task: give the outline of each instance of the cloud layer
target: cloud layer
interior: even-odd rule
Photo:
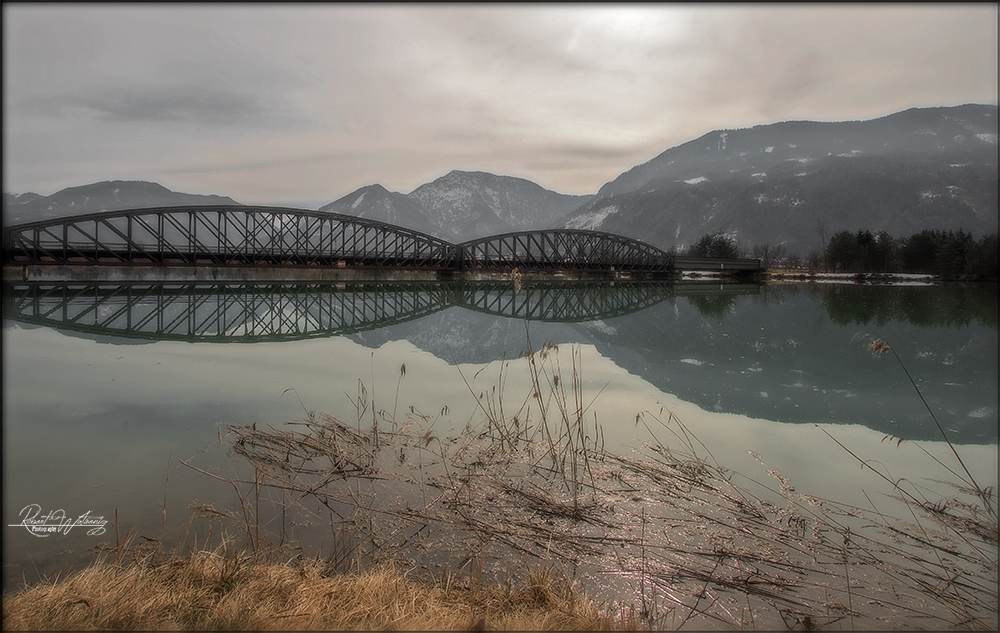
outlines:
[[[114,178],[155,180],[175,190],[230,195],[242,202],[328,201],[373,182],[404,193],[452,169],[478,169],[526,178],[563,193],[591,193],[622,172],[668,148],[718,128],[743,127],[792,119],[837,120],[873,118],[910,107],[997,102],[997,8],[994,4],[741,6],[737,5],[291,5],[9,5],[4,5],[4,190],[49,194],[63,187]]]

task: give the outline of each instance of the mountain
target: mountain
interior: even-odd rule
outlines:
[[[318,211],[337,213],[384,222],[430,234],[436,233],[427,216],[417,204],[404,194],[389,191],[378,184],[363,187],[335,201],[320,207]]]
[[[666,151],[604,185],[590,201],[557,221],[555,227],[601,230],[630,236],[666,249],[682,250],[706,233],[723,232],[747,248],[760,244],[785,245],[786,252],[803,255],[820,247],[820,237],[841,230],[883,230],[902,238],[924,229],[963,229],[977,235],[997,231],[997,105],[967,105],[958,107],[913,109],[869,121],[835,123],[794,121],[734,130],[718,130]]]
[[[452,171],[444,176],[417,188],[408,197],[419,202],[432,223],[450,239],[458,242],[507,232],[548,228],[560,217],[589,200],[590,196],[575,196],[556,193],[524,179],[481,172]]]
[[[487,173],[455,170],[406,194],[390,192],[380,185],[367,186],[324,206],[320,210],[385,221],[428,233],[455,243],[507,232],[548,228],[561,217],[588,201],[591,197],[559,194],[524,179]]]
[[[57,217],[67,217],[105,211],[184,205],[241,205],[229,197],[214,195],[203,195],[174,192],[154,182],[117,180],[96,183],[64,189],[49,196],[30,193],[18,195],[4,192],[3,203],[3,220],[5,224],[23,223]]]

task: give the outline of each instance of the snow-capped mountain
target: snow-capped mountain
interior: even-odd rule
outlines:
[[[718,130],[668,150],[602,186],[595,198],[558,221],[556,226],[608,231],[634,237],[664,248],[684,248],[706,233],[718,231],[734,236],[745,248],[757,244],[785,245],[788,252],[803,254],[820,246],[820,235],[842,230],[883,230],[902,238],[924,229],[962,229],[978,234],[997,231],[997,106],[968,105],[948,108],[913,109],[870,121],[834,123],[795,121],[735,130]]]
[[[387,222],[457,242],[513,231],[563,227],[606,231],[633,237],[662,248],[682,250],[707,233],[722,232],[734,237],[744,249],[757,245],[784,246],[786,253],[807,256],[839,230],[884,230],[896,237],[907,237],[924,229],[965,230],[977,236],[998,231],[997,105],[967,105],[954,107],[912,109],[870,121],[838,122],[793,121],[733,130],[718,130],[668,150],[603,185],[595,196],[570,196],[547,190],[529,180],[480,172],[453,171],[406,194],[388,191],[380,185],[368,185],[319,209]],[[179,205],[239,205],[229,197],[178,193],[151,182],[112,181],[68,188],[49,196],[4,193],[3,219],[6,224],[110,210]]]
[[[459,242],[506,232],[548,228],[559,218],[587,201],[591,196],[575,196],[556,193],[524,179],[481,172],[469,172],[456,170],[418,188],[406,195],[388,191],[380,185],[367,186],[324,206],[320,210],[381,220],[429,233],[450,241]]]
[[[4,193],[3,202],[3,219],[5,224],[23,223],[57,217],[66,217],[106,211],[184,205],[240,205],[236,201],[226,196],[190,194],[172,191],[154,182],[117,180],[100,182],[81,186],[67,188],[48,196],[31,193],[20,194]]]
[[[556,193],[527,180],[481,172],[452,171],[446,175],[416,189],[407,196],[418,202],[433,224],[455,241],[460,241],[514,231],[548,228],[561,216],[589,200],[590,196],[575,196]]]
[[[389,191],[379,183],[363,187],[335,201],[320,207],[319,211],[344,214],[384,222],[430,234],[435,234],[435,227],[431,225],[426,215],[420,207],[404,194]]]

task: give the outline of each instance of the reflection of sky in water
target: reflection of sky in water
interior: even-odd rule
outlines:
[[[263,344],[194,344],[178,342],[120,345],[63,335],[51,329],[13,327],[4,329],[4,491],[6,524],[16,522],[19,511],[30,502],[71,514],[120,515],[122,536],[133,525],[141,536],[160,536],[165,486],[169,511],[166,532],[180,540],[190,512],[183,507],[192,500],[236,508],[233,488],[177,464],[179,458],[226,476],[242,465],[228,462],[219,447],[218,425],[229,423],[277,425],[302,417],[307,409],[327,413],[349,424],[357,423],[356,399],[361,381],[379,409],[403,422],[410,407],[437,420],[440,431],[456,432],[483,419],[474,399],[482,393],[484,405],[496,395],[501,363],[452,365],[404,341],[390,341],[373,350],[341,337]],[[883,490],[882,484],[814,425],[779,423],[705,410],[663,392],[602,356],[592,344],[578,347],[587,427],[600,423],[608,450],[628,450],[649,438],[636,416],[641,411],[660,441],[673,446],[670,430],[655,424],[673,413],[707,448],[718,463],[768,485],[777,487],[748,451],[755,451],[804,493],[864,505],[863,490]],[[881,441],[885,434],[854,425],[829,425],[826,430],[865,459],[877,460],[895,477],[955,479],[911,444]],[[44,570],[81,555],[99,539],[80,533],[41,540],[15,528],[5,528],[7,561],[28,552]],[[512,360],[503,380],[503,407],[509,416],[525,401],[530,388],[525,360]],[[964,445],[960,451],[981,486],[997,484],[997,447]],[[563,384],[570,384],[573,368],[572,346],[562,345],[557,356]],[[926,442],[921,445],[958,470],[945,446]],[[169,458],[172,464],[169,481],[165,478]],[[362,425],[370,425],[370,409]]]

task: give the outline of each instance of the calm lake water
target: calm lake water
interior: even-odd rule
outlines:
[[[4,589],[87,564],[97,543],[113,544],[129,532],[175,544],[192,539],[190,502],[239,508],[232,486],[182,465],[179,459],[224,477],[247,473],[246,465],[220,446],[220,428],[229,423],[282,427],[316,410],[355,426],[370,426],[372,409],[380,420],[401,419],[409,412],[433,414],[442,429],[459,429],[481,417],[476,397],[497,386],[504,361],[510,362],[502,387],[514,402],[529,388],[519,356],[548,342],[558,346],[568,374],[571,350],[577,349],[584,396],[610,450],[626,450],[649,439],[635,423],[637,413],[667,409],[685,422],[724,467],[756,474],[762,468],[746,451],[756,451],[804,491],[850,503],[863,503],[865,482],[856,462],[821,430],[901,476],[940,476],[904,437],[947,459],[940,432],[893,354],[874,359],[858,334],[887,339],[981,485],[997,485],[998,286],[876,286],[844,284],[597,283],[527,284],[516,293],[511,284],[427,283],[404,284],[25,284],[4,286]],[[51,511],[107,521],[103,533],[88,534],[88,527],[33,535],[21,521],[35,506],[41,518]],[[375,405],[359,413],[359,393]]]

